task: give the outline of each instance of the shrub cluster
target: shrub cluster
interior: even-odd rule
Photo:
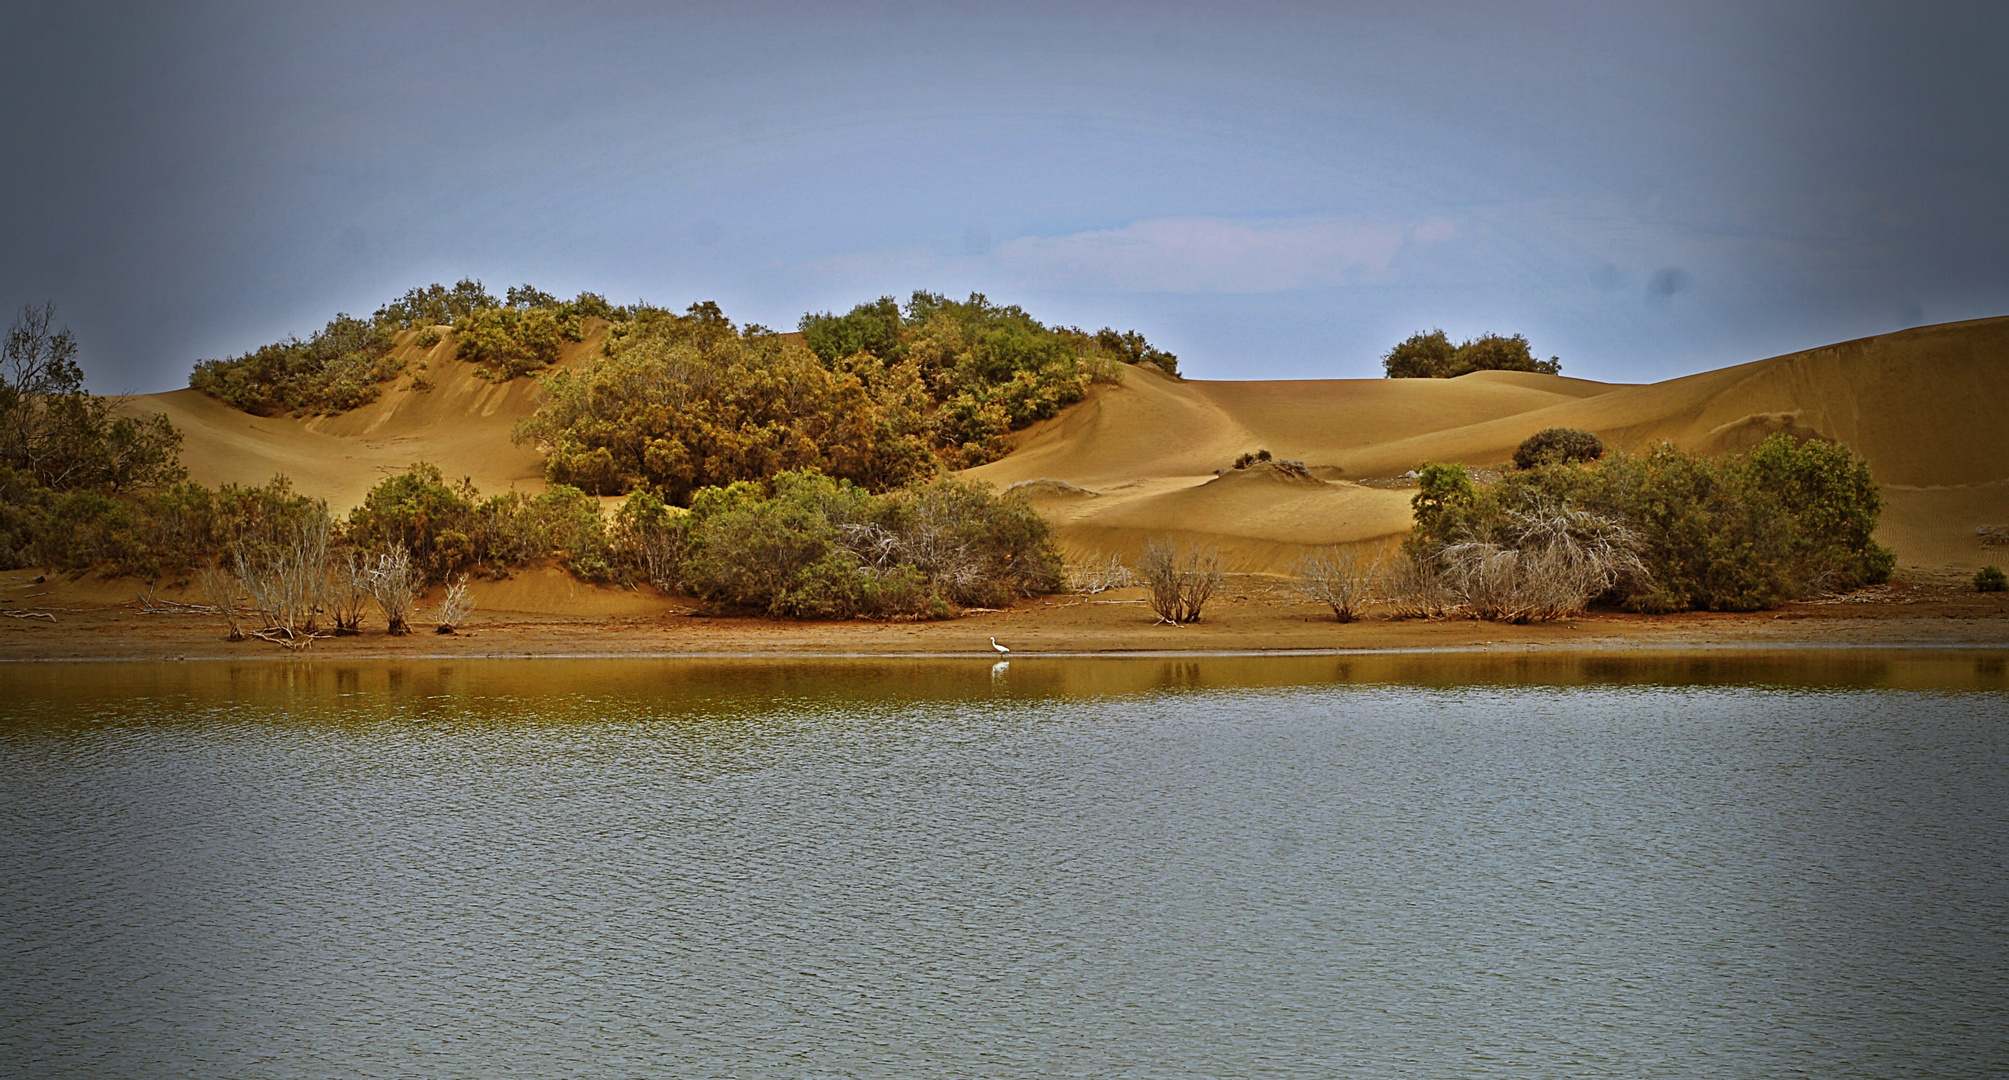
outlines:
[[[389,327],[340,313],[321,330],[304,341],[291,337],[238,356],[197,362],[188,385],[237,408],[260,416],[287,413],[338,413],[366,404],[378,397],[380,384],[398,374],[404,364],[393,355],[394,333]]]
[[[979,293],[962,302],[917,290],[903,308],[890,296],[856,306],[847,314],[807,314],[798,323],[804,342],[817,358],[835,370],[857,372],[869,383],[883,371],[900,382],[917,382],[929,405],[929,426],[935,447],[952,467],[967,467],[995,459],[1008,450],[1007,432],[1048,416],[1081,399],[1091,381],[1112,381],[1119,364],[1150,362],[1169,374],[1177,374],[1177,357],[1151,346],[1141,335],[1107,328],[1091,333],[1075,328],[1047,328],[1017,306],[998,306]]]
[[[646,489],[673,503],[684,504],[701,488],[772,477],[783,471],[816,470],[879,490],[903,486],[937,471],[926,395],[910,369],[859,364],[857,370],[835,370],[819,362],[798,340],[754,328],[742,333],[713,304],[699,304],[684,315],[646,313],[615,342],[611,356],[544,378],[548,401],[516,434],[544,449],[548,479],[604,495]]]
[[[611,320],[629,313],[614,307],[598,294],[582,293],[571,301],[560,301],[548,294],[527,285],[510,289],[505,304],[480,308],[454,319],[455,358],[477,364],[477,374],[492,381],[505,382],[555,364],[564,343],[584,341],[587,318]]]
[[[1457,466],[1431,465],[1420,470],[1409,556],[1426,572],[1449,571],[1473,559],[1512,550],[1518,559],[1564,544],[1596,555],[1585,571],[1603,583],[1602,598],[1640,611],[1757,610],[1817,591],[1849,589],[1889,580],[1895,556],[1871,539],[1882,503],[1866,463],[1843,445],[1776,434],[1748,455],[1709,459],[1664,444],[1643,455],[1614,454],[1599,462],[1549,465],[1509,474],[1496,484],[1478,489]]]
[[[456,357],[476,363],[483,376],[504,382],[553,363],[563,341],[582,341],[585,318],[626,319],[630,313],[589,292],[567,302],[527,285],[508,289],[504,300],[497,300],[478,280],[463,280],[450,287],[438,284],[413,289],[379,308],[368,320],[340,314],[308,339],[289,338],[235,357],[198,361],[189,386],[256,415],[339,413],[367,404],[379,396],[381,385],[404,370],[404,359],[393,354],[398,331],[421,329],[420,343],[428,348],[440,340],[435,327],[451,325],[456,334]]]
[[[698,492],[688,513],[659,517],[660,547],[673,552],[668,571],[696,596],[728,607],[798,618],[947,615],[949,604],[994,606],[1061,588],[1065,571],[1043,520],[1020,501],[996,497],[986,486],[945,479],[914,489],[881,496],[819,473],[791,472],[776,476],[771,487],[744,481]]]
[[[1974,587],[1979,592],[2002,592],[2009,589],[2009,575],[1997,566],[1989,565],[1981,568],[1976,574],[1973,580]]]
[[[381,480],[348,516],[342,532],[346,542],[365,550],[407,550],[421,582],[445,582],[458,572],[503,577],[511,569],[550,557],[584,580],[602,582],[621,577],[595,498],[573,487],[558,485],[535,497],[514,491],[483,497],[469,480],[448,484],[438,466],[416,462],[405,472]]]
[[[51,552],[68,557],[66,532],[90,530],[97,519],[120,516],[128,503],[179,482],[186,474],[177,461],[181,437],[164,416],[136,417],[115,415],[112,401],[84,391],[75,338],[67,328],[53,329],[54,305],[23,308],[9,327],[0,364],[0,566],[11,568],[46,562]],[[112,521],[106,530],[115,536],[123,527]]]
[[[546,453],[548,479],[602,495],[648,490],[670,503],[685,506],[699,489],[810,469],[881,493],[921,482],[943,470],[983,463],[1008,452],[1010,430],[1052,415],[1080,398],[1094,379],[1113,379],[1119,359],[1099,345],[1176,365],[1136,335],[1050,330],[1016,307],[997,307],[978,294],[963,303],[917,292],[905,309],[887,297],[843,315],[806,315],[798,336],[735,324],[712,302],[693,304],[683,315],[639,306],[611,330],[607,356],[544,378],[548,402],[516,432]]]
[[[1417,333],[1392,348],[1383,358],[1386,376],[1390,378],[1452,378],[1475,371],[1504,370],[1559,374],[1561,366],[1557,357],[1539,361],[1533,354],[1524,335],[1502,336],[1490,333],[1454,345],[1441,329]]]
[[[1538,432],[1521,443],[1514,452],[1513,461],[1517,468],[1525,470],[1542,466],[1596,461],[1603,457],[1605,450],[1602,440],[1592,433],[1576,429],[1550,428]]]

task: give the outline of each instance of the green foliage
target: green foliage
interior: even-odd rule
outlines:
[[[1852,588],[1888,580],[1895,557],[1871,539],[1881,502],[1866,465],[1844,446],[1776,435],[1748,456],[1711,459],[1691,455],[1664,444],[1643,455],[1612,454],[1601,462],[1550,465],[1513,473],[1485,489],[1475,488],[1460,466],[1430,465],[1421,470],[1410,549],[1413,556],[1429,560],[1451,545],[1473,541],[1498,543],[1514,516],[1557,504],[1601,516],[1638,533],[1650,582],[1636,582],[1626,595],[1607,598],[1644,611],[1763,609],[1814,591]]]
[[[680,504],[701,488],[810,468],[877,489],[897,487],[935,472],[926,396],[911,363],[888,368],[868,356],[844,371],[826,367],[805,346],[779,334],[741,334],[714,305],[699,304],[682,316],[651,312],[613,348],[613,355],[572,371],[557,371],[543,381],[549,400],[518,432],[519,439],[534,439],[546,451],[548,478],[600,494],[646,489]]]
[[[1469,475],[1462,466],[1432,463],[1423,465],[1418,472],[1418,491],[1411,501],[1417,533],[1440,543],[1450,543],[1456,531],[1471,515],[1476,493]]]
[[[1077,328],[1047,328],[1017,306],[998,306],[979,293],[961,302],[924,291],[913,293],[904,309],[890,296],[857,306],[845,314],[806,314],[799,323],[805,344],[816,357],[834,370],[857,372],[870,383],[877,372],[897,372],[900,382],[919,382],[932,450],[950,468],[968,467],[993,460],[1010,450],[1009,433],[1079,401],[1092,381],[1114,381],[1119,364],[1152,362],[1169,374],[1177,374],[1177,357],[1152,346],[1140,334],[1105,328],[1092,334]]]
[[[910,492],[876,496],[851,483],[814,473],[788,472],[775,476],[771,491],[750,480],[697,491],[688,514],[678,519],[682,551],[681,578],[699,597],[724,606],[800,618],[947,614],[946,603],[996,604],[1057,589],[1063,570],[1044,522],[1018,501],[1000,499],[986,487],[944,479]]]
[[[1169,375],[1177,376],[1177,359],[1175,355],[1150,345],[1142,335],[1134,331],[1120,332],[1105,326],[1093,335],[1094,345],[1106,355],[1128,364],[1153,364]],[[1072,333],[1079,335],[1081,331],[1075,329]]]
[[[487,308],[457,320],[454,327],[456,359],[477,364],[480,376],[495,381],[506,381],[554,364],[565,341],[581,339],[577,319],[565,325],[550,308]]]
[[[77,574],[93,569],[106,576],[129,575],[155,578],[212,564],[239,546],[268,547],[298,523],[327,520],[326,503],[293,492],[288,480],[277,478],[263,486],[226,485],[214,491],[189,482],[142,493],[110,495],[94,490],[74,491],[54,499],[38,530],[35,562]]]
[[[455,319],[456,358],[476,364],[480,376],[495,381],[506,381],[537,371],[557,361],[564,343],[583,341],[586,318],[614,319],[629,314],[612,306],[598,294],[582,293],[573,301],[562,301],[527,284],[508,289],[505,307],[488,306]]]
[[[906,324],[896,300],[889,295],[874,301],[860,304],[841,317],[830,313],[804,315],[798,324],[809,349],[828,365],[860,353],[869,354],[885,362],[896,362],[905,356]]]
[[[83,371],[75,359],[77,343],[68,328],[53,331],[54,306],[24,307],[8,329],[0,371],[0,464],[22,474],[22,482],[57,492],[91,489],[114,495],[176,482],[185,475],[177,460],[181,437],[164,416],[133,417],[116,415],[113,402],[83,390]]]
[[[42,564],[40,540],[43,528],[56,497],[54,493],[36,483],[30,475],[0,462],[0,571]]]
[[[1560,361],[1556,356],[1544,361],[1534,357],[1524,335],[1502,336],[1488,333],[1453,346],[1442,329],[1416,333],[1392,348],[1383,358],[1386,376],[1392,378],[1451,378],[1480,370],[1504,370],[1560,374]]]
[[[366,404],[379,396],[379,384],[401,372],[404,363],[391,355],[395,338],[389,327],[340,314],[305,342],[292,337],[236,357],[199,361],[190,377],[190,386],[256,416],[284,413],[338,413]]]
[[[1795,565],[1815,575],[1810,582],[1812,588],[1843,590],[1887,582],[1895,566],[1895,554],[1871,539],[1882,508],[1880,492],[1866,462],[1842,444],[1812,439],[1797,443],[1787,435],[1773,434],[1746,459],[1754,484],[1776,500],[1794,524],[1793,559]]]
[[[437,283],[408,291],[404,296],[379,308],[372,319],[375,325],[393,330],[451,325],[461,318],[481,310],[499,306],[496,298],[489,294],[479,280],[463,279],[450,289]]]
[[[610,581],[622,576],[595,498],[573,487],[558,485],[535,497],[512,491],[483,498],[469,479],[450,485],[436,465],[415,462],[406,472],[381,480],[349,515],[342,534],[349,544],[368,551],[403,546],[423,580],[436,583],[470,570],[494,576],[545,558],[554,559],[585,581]]]
[[[1975,589],[1979,592],[2002,592],[2009,589],[2009,578],[2000,567],[1989,565],[1978,570],[1973,580]]]
[[[1516,467],[1524,470],[1549,465],[1596,461],[1606,452],[1603,443],[1595,434],[1575,429],[1549,428],[1541,431],[1523,441],[1515,450],[1513,460]]]
[[[528,285],[509,288],[506,301],[498,301],[478,280],[464,279],[450,288],[437,284],[414,289],[380,308],[369,321],[340,314],[306,342],[292,337],[236,357],[197,362],[189,386],[256,415],[339,413],[367,404],[380,396],[381,384],[401,373],[405,363],[393,355],[397,332],[417,328],[417,345],[429,349],[440,342],[439,327],[451,325],[457,333],[456,357],[477,363],[483,376],[503,382],[554,363],[563,342],[582,340],[584,318],[627,319],[632,314],[589,292],[567,302]]]

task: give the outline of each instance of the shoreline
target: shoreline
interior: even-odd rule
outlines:
[[[2009,639],[1994,641],[1890,641],[1842,643],[1785,640],[1765,642],[1698,642],[1682,644],[1606,643],[1590,646],[1528,644],[1517,646],[1465,646],[1249,650],[1112,650],[1096,652],[1017,652],[1002,658],[979,652],[733,652],[711,651],[647,652],[474,652],[446,653],[266,651],[232,654],[155,656],[129,655],[0,657],[0,665],[119,663],[198,663],[264,661],[299,662],[525,660],[773,660],[975,660],[995,663],[1022,660],[1127,660],[1213,658],[1255,659],[1270,658],[1423,657],[1597,656],[1626,654],[1643,657],[1709,654],[1738,655],[1804,653],[1853,653],[1893,650],[1914,653],[2009,653]]]
[[[1068,593],[933,622],[798,622],[692,611],[688,599],[630,592],[617,597],[627,610],[565,613],[479,609],[461,632],[444,636],[427,630],[394,638],[367,627],[361,635],[323,638],[297,651],[254,639],[230,643],[216,615],[146,605],[116,583],[38,583],[36,596],[56,618],[0,618],[0,664],[58,661],[135,661],[563,659],[999,659],[988,643],[993,636],[1012,651],[1004,659],[1353,656],[1705,653],[1887,649],[1922,651],[2009,649],[2009,594],[1980,594],[1951,582],[1915,581],[1838,597],[1813,598],[1763,612],[1651,615],[1601,611],[1547,623],[1512,625],[1461,618],[1399,620],[1377,615],[1344,624],[1274,581],[1246,577],[1208,606],[1203,622],[1175,627],[1156,621],[1138,590],[1113,590],[1092,598]]]

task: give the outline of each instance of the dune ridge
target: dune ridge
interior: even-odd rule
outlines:
[[[967,473],[1002,488],[1020,483],[1072,557],[1133,556],[1153,536],[1217,544],[1232,571],[1281,572],[1307,547],[1332,543],[1391,543],[1410,526],[1409,490],[1374,484],[1430,461],[1499,466],[1522,439],[1547,426],[1589,429],[1617,449],[1642,450],[1662,440],[1705,454],[1746,450],[1774,431],[1839,440],[1866,456],[1888,503],[1879,536],[1906,565],[1967,568],[2002,559],[2001,550],[1982,547],[1979,526],[2009,524],[2009,316],[1918,328],[1778,356],[1652,384],[1626,385],[1522,372],[1479,372],[1451,380],[1184,381],[1138,367],[1123,368],[1120,384],[1095,387],[1085,401],[1020,433],[1013,454]],[[185,434],[184,459],[193,478],[206,483],[261,483],[280,472],[339,512],[354,506],[380,477],[423,459],[488,491],[544,489],[542,462],[534,447],[514,445],[508,435],[539,403],[535,379],[490,384],[454,358],[451,333],[428,350],[407,330],[397,344],[413,368],[423,361],[434,389],[417,391],[409,368],[370,405],[336,417],[251,417],[191,390],[129,398],[128,409],[165,412]],[[1220,476],[1240,454],[1260,449],[1307,464],[1320,483]],[[576,364],[601,349],[607,328],[595,320],[584,341],[566,347],[560,365]]]

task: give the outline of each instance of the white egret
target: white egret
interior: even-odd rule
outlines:
[[[997,643],[994,636],[989,639],[992,648],[1000,655],[1007,655],[1010,651],[1008,648]]]

